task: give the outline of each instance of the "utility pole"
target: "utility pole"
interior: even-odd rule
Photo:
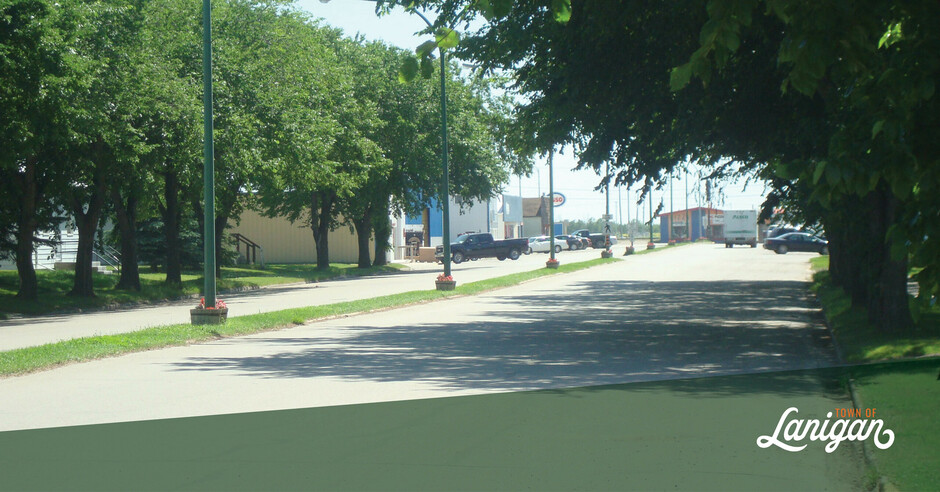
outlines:
[[[550,258],[549,262],[557,265],[557,261],[555,257],[555,245],[554,222],[554,202],[553,179],[553,157],[554,145],[549,152],[548,158],[549,178],[549,191],[550,195],[549,200],[549,212],[550,224],[549,228],[550,246]],[[539,199],[542,200],[541,193]]]
[[[686,235],[688,240],[691,241],[692,237],[689,206],[688,179],[688,170],[686,167],[685,174],[685,196],[686,218]]]
[[[670,189],[670,208],[669,227],[668,240],[670,241],[674,240],[674,229],[673,225],[674,221],[673,193],[673,173],[670,173],[669,179]]]
[[[649,200],[650,213],[649,216],[649,241],[646,249],[655,249],[655,244],[653,241],[653,194],[652,185],[650,185]]]

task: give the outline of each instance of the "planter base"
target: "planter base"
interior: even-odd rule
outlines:
[[[635,253],[635,248],[631,246],[630,246],[628,247],[627,247],[623,255],[624,256],[626,256],[631,255]]]
[[[546,262],[546,267],[549,268],[556,269],[560,266],[560,262],[556,262]]]
[[[440,291],[451,291],[455,290],[456,284],[456,280],[448,281],[436,281],[436,289]]]
[[[205,309],[195,308],[190,310],[191,316],[191,323],[194,325],[205,325],[224,324],[227,318],[228,308],[220,309]]]
[[[651,242],[650,241],[647,245],[646,249],[650,250],[651,249],[655,249],[656,246],[655,243]]]
[[[602,251],[601,256],[601,258],[610,258],[613,256],[612,252],[608,251]]]

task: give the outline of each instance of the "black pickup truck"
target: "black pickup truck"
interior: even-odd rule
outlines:
[[[494,240],[491,234],[487,233],[461,234],[451,245],[452,262],[459,263],[469,259],[495,257],[501,261],[507,258],[517,260],[528,247],[528,239]],[[436,257],[439,259],[443,258],[443,246],[436,246]]]
[[[590,233],[588,229],[581,229],[570,234],[573,236],[585,237],[590,239],[593,248],[604,248],[606,240],[605,238],[605,234],[601,233]],[[616,244],[617,240],[615,236],[611,233],[610,238],[611,245]]]

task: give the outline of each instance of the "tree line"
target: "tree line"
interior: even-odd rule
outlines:
[[[91,263],[96,232],[110,218],[119,236],[122,274],[117,288],[139,290],[139,237],[142,223],[162,222],[167,283],[181,283],[183,239],[188,223],[203,231],[202,170],[202,3],[185,0],[4,0],[0,5],[0,183],[0,256],[14,257],[20,280],[18,298],[36,299],[38,283],[31,256],[44,231],[57,230],[62,220],[72,220],[79,236],[77,266],[71,295],[93,296]],[[283,1],[217,0],[213,2],[213,59],[216,208],[216,257],[222,257],[223,230],[249,208],[308,227],[315,240],[318,266],[329,267],[328,232],[349,225],[359,237],[359,267],[385,264],[391,231],[389,212],[417,212],[441,197],[439,85],[429,80],[399,81],[398,70],[409,53],[383,44],[345,37]],[[465,201],[493,196],[511,173],[525,172],[531,162],[511,148],[504,131],[510,119],[507,99],[495,93],[492,79],[451,76],[446,80],[451,174],[449,194]],[[374,253],[369,251],[369,237],[375,237]]]
[[[809,0],[699,0],[687,2],[654,2],[566,0],[515,2],[508,0],[422,0],[415,7],[441,11],[442,22],[477,15],[489,20],[480,30],[463,34],[459,53],[485,68],[514,68],[514,83],[527,100],[515,114],[524,134],[531,135],[534,148],[544,150],[560,144],[573,145],[580,155],[580,166],[600,170],[610,161],[617,185],[639,183],[647,193],[675,168],[691,161],[711,168],[710,178],[722,177],[736,168],[769,181],[774,188],[762,211],[765,218],[774,208],[785,208],[796,223],[822,224],[830,241],[830,275],[882,330],[910,331],[921,309],[910,309],[907,285],[910,271],[918,283],[920,308],[934,305],[940,292],[940,149],[937,83],[940,78],[940,3],[930,0],[816,2]],[[405,1],[379,0],[385,7]]]

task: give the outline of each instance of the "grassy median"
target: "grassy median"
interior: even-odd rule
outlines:
[[[436,300],[457,295],[471,295],[494,289],[515,285],[525,281],[559,273],[571,272],[620,260],[600,258],[583,262],[563,264],[556,270],[545,268],[460,285],[453,291],[446,292],[437,290],[413,291],[367,299],[248,315],[231,318],[225,324],[195,326],[188,324],[162,326],[121,334],[81,338],[33,347],[0,352],[0,376],[21,374],[75,362],[80,362],[127,353],[188,344],[220,338],[244,335],[296,325],[320,319],[397,307]]]

